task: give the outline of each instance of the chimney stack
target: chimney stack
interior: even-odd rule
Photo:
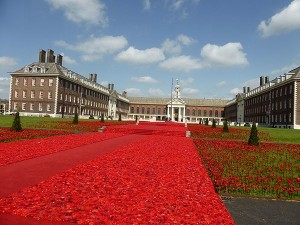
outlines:
[[[39,53],[39,62],[41,63],[45,63],[46,57],[46,51],[42,49],[41,49]]]
[[[50,49],[48,49],[47,54],[47,63],[54,63],[55,61],[54,51]]]
[[[266,84],[269,83],[269,76],[266,76],[265,78],[265,82]]]
[[[96,84],[97,80],[97,74],[93,74],[93,82],[95,82]]]
[[[111,86],[111,90],[114,90],[114,84],[112,82]]]
[[[111,90],[111,84],[109,82],[108,87],[108,89]]]
[[[246,86],[243,87],[243,92],[244,94],[247,93]]]
[[[92,81],[93,81],[93,74],[89,74],[89,80]]]
[[[127,92],[125,91],[123,91],[122,94],[123,97],[127,98]]]
[[[59,54],[57,56],[57,64],[61,66],[62,66],[62,64],[63,56]]]
[[[247,87],[247,93],[251,92],[250,91],[250,87]]]
[[[263,86],[265,84],[265,80],[264,76],[261,76],[260,79],[260,86]]]

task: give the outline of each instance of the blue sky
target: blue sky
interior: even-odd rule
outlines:
[[[225,0],[83,0],[0,0],[0,98],[9,98],[9,73],[38,60],[39,49],[52,49],[57,54],[64,54],[63,65],[68,68],[86,77],[91,73],[98,73],[98,83],[105,85],[112,82],[119,93],[126,90],[129,96],[170,97],[172,78],[181,80],[181,97],[230,99],[243,90],[243,86],[257,87],[260,76],[268,76],[272,79],[300,65],[300,0]]]

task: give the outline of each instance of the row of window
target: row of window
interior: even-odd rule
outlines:
[[[64,110],[64,113],[67,114],[67,113],[70,114],[75,114],[76,110],[78,111],[78,107],[74,106],[73,107],[71,106],[64,106],[60,105],[59,108],[59,113],[62,113],[62,110]],[[90,109],[84,108],[82,110],[82,114],[84,115],[88,115],[101,116],[101,115],[103,112],[106,117],[107,113],[97,110]]]
[[[157,111],[156,108],[152,108],[152,114],[156,114],[161,115],[162,111],[161,108],[157,108]],[[139,114],[140,112],[140,108],[138,107],[137,106],[136,111],[134,111],[134,107],[131,107],[130,109],[130,113],[135,113]],[[141,109],[141,114],[150,114],[150,108],[147,108],[147,113],[145,113],[145,109],[143,106]],[[166,109],[164,107],[163,111],[163,115],[167,114],[166,113]]]
[[[30,98],[34,99],[36,96],[36,92],[35,90],[31,90],[30,93]],[[40,91],[38,92],[39,94],[39,99],[44,99],[44,91]],[[24,99],[27,98],[27,91],[25,90],[22,91],[22,96]],[[19,98],[19,91],[17,90],[15,90],[14,96],[15,98]],[[52,92],[50,91],[47,92],[48,99],[52,99]]]
[[[29,110],[32,111],[36,111],[35,107],[38,107],[38,111],[42,112],[43,110],[43,105],[44,107],[43,103],[37,103],[39,104],[31,103],[21,103],[21,104],[20,106],[18,102],[14,102],[14,106],[13,107],[15,111],[19,110],[21,106],[22,111],[27,111],[27,105],[29,105]],[[51,112],[50,111],[52,110],[52,106],[51,104],[47,104],[46,107],[47,111]]]
[[[255,121],[261,123],[284,123],[288,122],[291,123],[292,121],[292,113],[287,113],[289,114],[283,113],[285,114],[280,114],[272,115],[271,118],[270,122],[268,116],[263,116],[249,117],[247,118],[246,116],[246,121]]]
[[[271,104],[271,109],[274,110],[291,109],[292,107],[292,99],[289,99],[288,102],[285,98],[285,100],[274,103]],[[253,114],[258,113],[256,114],[263,113],[267,113],[269,110],[269,105],[262,105],[264,106],[255,107],[249,108],[251,109],[246,109],[245,112],[247,114]]]
[[[203,115],[202,115],[202,111],[200,110],[197,111],[197,116],[203,116],[206,117],[207,115],[207,110],[203,110]],[[186,115],[189,116],[196,116],[196,111],[194,108],[192,111],[192,115],[190,115],[190,111],[188,108],[186,111]],[[213,115],[213,110],[209,110],[209,117],[212,117]],[[219,111],[215,111],[215,112],[214,115],[215,113],[214,117],[219,117]]]
[[[81,99],[81,103],[80,102],[80,97],[73,96],[70,94],[65,94],[64,97],[64,101],[66,102],[75,103],[79,104],[79,103],[86,106],[96,107],[101,108],[108,108],[108,104],[101,103],[89,100],[82,98]],[[63,101],[63,94],[60,94],[60,100]]]
[[[23,86],[28,86],[29,80],[30,79],[25,77],[23,78],[15,78],[15,85],[18,86],[19,86],[21,79],[23,79]],[[37,78],[30,78],[31,80],[31,86],[36,86],[37,80]],[[45,80],[44,78],[40,78],[39,81],[39,85],[41,86],[45,86]],[[53,78],[49,78],[48,81],[48,85],[49,87],[53,86]]]

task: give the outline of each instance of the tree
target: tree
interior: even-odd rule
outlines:
[[[17,112],[14,118],[14,120],[11,128],[10,129],[11,131],[15,131],[18,132],[22,131],[22,128],[20,119],[19,112]]]
[[[121,113],[119,113],[119,117],[118,121],[122,121]]]
[[[73,120],[73,124],[76,124],[74,125],[78,124],[78,114],[76,110]]]
[[[208,118],[206,118],[205,123],[206,126],[208,126],[209,122]]]
[[[105,122],[104,119],[104,113],[101,113],[101,122]]]
[[[257,129],[256,124],[254,121],[251,129],[250,137],[249,135],[248,145],[254,145],[258,146],[259,144],[258,132]]]
[[[227,119],[225,119],[223,126],[223,132],[229,132],[228,127]]]
[[[213,117],[212,124],[212,128],[216,128],[216,122],[214,118]]]

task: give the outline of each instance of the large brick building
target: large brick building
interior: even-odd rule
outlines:
[[[228,102],[225,107],[225,116],[228,120],[238,122],[255,122],[261,125],[282,128],[289,128],[300,129],[300,95],[297,93],[300,86],[300,66],[270,81],[268,77],[260,77],[260,86],[250,91],[249,88],[244,88],[243,93],[237,95],[236,98]]]
[[[20,115],[27,115],[44,116],[48,115],[54,117],[67,117],[75,114],[76,110],[81,117],[92,115],[100,117],[103,113],[106,117],[118,118],[119,113],[126,118],[129,107],[129,101],[126,97],[126,93],[120,94],[114,90],[114,84],[109,84],[107,88],[97,83],[97,74],[90,74],[88,79],[81,75],[70,70],[62,65],[63,58],[62,54],[55,57],[53,52],[50,48],[48,51],[40,50],[39,57],[39,61],[30,64],[14,72],[11,72],[11,79],[9,103],[9,110],[12,112],[20,111]]]

